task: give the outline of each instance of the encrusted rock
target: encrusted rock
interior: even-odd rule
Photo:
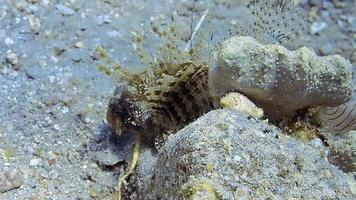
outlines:
[[[328,158],[329,162],[337,166],[342,170],[345,172],[356,172],[356,131],[350,131],[350,132],[344,135],[344,137],[336,138],[332,141],[332,145],[331,152]]]
[[[21,173],[18,170],[15,169],[6,171],[0,173],[0,194],[6,192],[20,187],[23,183],[23,177]]]
[[[169,138],[158,158],[151,181],[142,179],[137,186],[143,190],[137,196],[147,199],[304,199],[350,199],[352,195],[346,174],[327,162],[323,155],[313,148],[287,136],[282,135],[280,130],[262,121],[250,118],[246,115],[236,111],[224,109],[210,112]],[[146,177],[145,174],[141,174],[140,177]],[[140,173],[146,173],[141,169]]]
[[[292,115],[295,111],[306,107],[318,105],[325,106],[336,106],[346,102],[352,95],[353,90],[351,65],[350,62],[338,55],[334,55],[322,57],[317,56],[312,50],[304,47],[294,51],[290,51],[280,45],[270,44],[264,45],[250,37],[232,37],[224,42],[209,72],[209,83],[212,92],[217,95],[222,95],[226,92],[237,91],[245,95],[258,105],[264,109],[265,113],[269,118],[274,119],[284,116],[288,117]]]

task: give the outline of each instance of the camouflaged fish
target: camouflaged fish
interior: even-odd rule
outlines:
[[[127,76],[127,84],[117,88],[113,96],[110,100],[107,113],[107,121],[117,129],[118,134],[129,131],[137,131],[144,134],[145,139],[153,139],[163,133],[168,133],[176,131],[205,113],[213,109],[218,107],[218,102],[210,94],[208,88],[208,67],[206,64],[197,62],[186,62],[178,64],[166,64],[156,68],[152,73],[148,70],[138,74],[132,74]]]

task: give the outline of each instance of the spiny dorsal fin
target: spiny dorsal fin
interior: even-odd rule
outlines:
[[[181,65],[175,75],[171,75],[163,74],[155,86],[147,87],[146,92],[147,99],[154,111],[159,116],[158,120],[164,120],[159,122],[160,123],[174,128],[185,122],[191,121],[202,114],[214,108],[215,104],[211,103],[212,99],[209,94],[207,86],[208,69],[206,65],[198,63],[186,63]]]
[[[177,87],[177,83],[182,82],[187,82],[190,77],[192,77],[192,75],[199,67],[199,66],[189,62],[185,63],[179,64],[178,65],[170,64],[166,64],[157,72],[156,73],[156,77],[157,79],[155,84],[153,85],[148,85],[145,89],[145,95],[146,95],[148,99],[162,99],[166,98],[162,95],[166,92],[172,91],[173,89]]]

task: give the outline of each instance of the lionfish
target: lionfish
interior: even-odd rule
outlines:
[[[177,130],[207,112],[217,107],[217,102],[214,97],[210,95],[208,88],[208,72],[206,64],[194,62],[187,62],[176,64],[166,64],[156,70],[151,74],[146,71],[142,73],[130,75],[127,84],[117,88],[109,102],[107,114],[107,121],[115,127],[119,134],[123,131],[133,131],[144,132],[146,138],[153,138],[157,136],[161,133],[168,133]]]
[[[141,61],[146,68],[142,73],[133,73],[121,71],[121,77],[126,83],[116,88],[113,97],[110,99],[107,112],[107,121],[116,128],[116,132],[119,134],[132,131],[143,134],[144,138],[151,144],[161,142],[163,135],[173,133],[209,111],[218,107],[218,101],[209,93],[208,86],[208,65],[205,59],[209,57],[207,52],[203,53],[199,49],[199,44],[188,52],[179,49],[176,43],[175,32],[175,27],[173,24],[168,31],[163,33],[165,40],[160,47],[158,53],[158,59],[154,62],[143,43],[142,36],[135,34],[137,43],[136,52]],[[202,59],[200,55],[204,55],[207,57]]]

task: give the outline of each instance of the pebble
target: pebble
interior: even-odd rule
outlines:
[[[59,174],[56,170],[51,170],[50,172],[49,170],[48,177],[48,178],[53,180],[54,179],[58,178]]]
[[[47,171],[43,169],[41,170],[40,171],[39,175],[44,178],[45,178],[45,179],[49,177],[49,175]]]
[[[17,54],[16,54],[12,52],[11,52],[9,53],[8,53],[6,57],[8,62],[12,65],[16,65],[20,62],[19,61]]]
[[[108,24],[111,23],[111,20],[109,15],[106,15],[102,16],[98,16],[97,23],[99,26],[104,24],[104,23]]]
[[[77,48],[82,48],[83,47],[83,43],[81,42],[76,42],[75,44],[74,42],[74,47]]]
[[[63,45],[59,44],[55,46],[54,49],[54,54],[55,56],[59,56],[63,54],[66,50],[66,47]]]
[[[80,62],[82,60],[81,55],[77,53],[73,53],[71,56],[72,61],[75,62]]]
[[[60,129],[60,126],[57,124],[55,124],[53,128],[57,131],[61,130]]]
[[[324,22],[314,22],[311,26],[311,31],[310,29],[311,34],[315,34],[320,32],[326,28],[327,26],[328,25]]]
[[[41,24],[39,18],[38,18],[33,15],[29,15],[28,18],[29,24],[31,28],[31,29],[36,30],[38,30],[40,28]]]
[[[76,12],[74,10],[68,7],[63,5],[64,4],[58,4],[55,6],[56,8],[61,14],[67,16],[72,15]]]
[[[15,3],[14,6],[21,12],[25,11],[26,5],[24,2],[19,1]]]
[[[31,159],[30,162],[30,166],[35,167],[41,166],[42,164],[42,159],[40,158],[33,158],[35,159]]]
[[[42,3],[44,6],[48,6],[50,2],[50,0],[43,0]]]
[[[53,123],[49,116],[46,116],[44,120],[42,121],[42,125],[43,127],[47,127],[51,125]]]
[[[23,175],[17,169],[14,169],[10,170],[3,172],[0,173],[0,193],[3,193],[20,187],[23,183]]]
[[[51,151],[47,153],[48,164],[50,165],[54,164],[57,160],[58,159],[58,155],[55,153]]]
[[[6,37],[4,41],[7,46],[11,46],[14,45],[15,41],[14,43],[14,40],[8,37],[7,38]]]

